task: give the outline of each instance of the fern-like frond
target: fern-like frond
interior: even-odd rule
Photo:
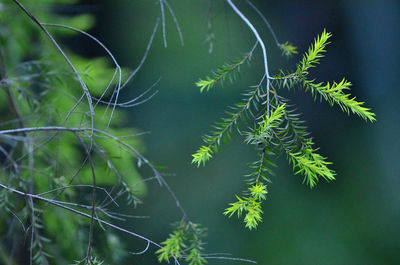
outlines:
[[[197,167],[200,167],[201,163],[204,166],[207,161],[212,158],[212,154],[213,152],[209,146],[201,146],[198,151],[194,154],[191,156],[193,157],[192,162],[193,163],[197,164]]]
[[[285,104],[281,104],[283,105],[279,105],[272,111],[271,111],[270,115],[265,115],[263,119],[259,124],[259,129],[258,129],[260,134],[264,134],[268,132],[268,130],[272,130],[276,128],[282,123],[285,112]]]
[[[227,208],[223,214],[225,215],[229,215],[227,216],[230,217],[236,213],[237,213],[239,219],[244,211],[247,209],[247,200],[246,198],[242,199],[242,198],[236,195],[236,197],[237,201],[233,203],[229,203],[230,207]]]
[[[262,220],[261,202],[266,199],[267,190],[265,185],[261,184],[255,184],[250,186],[249,190],[250,196],[244,197],[242,198],[236,195],[237,201],[233,203],[229,203],[230,207],[227,208],[223,214],[230,217],[236,213],[240,219],[244,211],[245,213],[244,219],[245,227],[249,229],[249,230],[256,229],[258,225]]]
[[[355,101],[355,97],[351,98],[351,95],[343,92],[350,89],[351,83],[344,79],[338,83],[334,82],[332,85],[328,82],[325,86],[321,83],[313,83],[313,81],[306,80],[302,81],[306,91],[310,90],[315,100],[318,94],[321,99],[325,100],[332,106],[335,104],[339,105],[342,110],[348,114],[351,112],[358,115],[366,121],[372,122],[376,121],[375,114],[371,112],[370,108],[364,107],[364,102]]]
[[[350,89],[351,83],[344,79],[338,83],[334,82],[333,84],[327,83],[315,83],[314,80],[308,80],[307,77],[309,68],[315,67],[315,65],[319,63],[319,59],[324,56],[325,48],[328,43],[328,40],[332,35],[324,30],[321,35],[316,38],[313,43],[303,57],[299,64],[298,62],[296,72],[291,74],[285,74],[281,71],[279,75],[275,77],[274,84],[278,87],[283,88],[292,89],[299,84],[304,87],[306,91],[311,91],[312,94],[315,100],[318,95],[329,103],[331,106],[335,104],[339,105],[342,110],[348,114],[351,112],[359,116],[367,121],[374,122],[376,119],[375,114],[371,112],[371,109],[363,106],[364,102],[357,101],[349,94],[343,92]]]
[[[159,262],[168,261],[172,258],[177,260],[183,258],[191,265],[202,265],[208,262],[203,258],[203,244],[202,240],[205,236],[206,229],[199,224],[188,222],[182,221],[175,224],[176,227],[172,234],[162,243],[163,247],[155,252],[159,255],[158,258]]]
[[[192,248],[190,251],[190,252],[186,259],[189,263],[189,265],[202,265],[207,263],[207,262],[202,256],[201,249],[203,248]]]
[[[187,225],[187,232],[186,237],[188,242],[190,242],[190,246],[189,247],[186,251],[190,251],[185,260],[189,262],[189,265],[202,265],[208,262],[203,258],[204,247],[203,249],[204,242],[203,244],[203,239],[206,235],[206,229],[199,224],[198,224],[190,222]]]
[[[198,167],[202,164],[204,165],[210,158],[211,160],[213,152],[218,152],[224,142],[226,142],[231,136],[232,129],[235,127],[239,130],[238,122],[247,116],[254,116],[252,110],[253,108],[257,112],[257,104],[260,100],[260,88],[262,88],[258,86],[249,92],[244,94],[245,98],[243,102],[238,103],[232,107],[230,111],[227,111],[228,117],[222,119],[222,121],[217,123],[213,126],[213,131],[203,137],[203,140],[206,144],[206,146],[202,146],[196,153],[192,155],[193,158],[192,163],[196,163]]]
[[[315,67],[315,65],[319,63],[319,59],[323,57],[323,53],[326,52],[325,47],[329,44],[328,39],[333,35],[324,29],[321,35],[317,37],[314,41],[314,44],[310,46],[310,47],[303,57],[302,61],[301,61],[297,67],[297,73],[301,74],[303,76],[308,74],[308,69],[314,67]]]
[[[285,104],[277,106],[274,110],[272,110],[269,116],[265,114],[263,117],[261,122],[259,122],[257,127],[251,131],[246,133],[245,143],[250,144],[259,144],[268,145],[275,136],[274,130],[278,128],[281,123],[282,123],[284,114]]]
[[[261,209],[261,202],[253,198],[252,197],[249,201],[249,205],[247,209],[247,213],[245,217],[244,216],[245,227],[249,229],[249,230],[256,229],[258,225],[262,220],[262,215],[263,211]]]
[[[168,262],[171,257],[180,258],[183,254],[183,250],[187,247],[184,242],[184,231],[181,225],[178,228],[173,231],[165,241],[160,244],[164,247],[160,249],[155,252],[159,255],[158,258],[159,262],[164,262],[162,261]]]
[[[269,158],[271,157],[275,157],[277,154],[271,151],[269,146],[265,143],[259,143],[257,147],[262,148],[259,154],[259,158],[258,160],[248,164],[251,171],[251,173],[246,176],[247,180],[246,179],[247,184],[252,186],[254,185],[258,185],[262,184],[262,181],[266,182],[270,182],[269,176],[275,175],[272,169],[278,166]]]
[[[251,59],[252,52],[246,54],[243,58],[238,60],[234,60],[219,67],[212,73],[212,77],[207,77],[204,79],[200,79],[196,84],[197,87],[200,88],[200,92],[203,92],[204,90],[208,91],[213,88],[216,84],[221,84],[221,85],[227,80],[228,80],[232,81],[240,70],[240,68],[243,64]]]
[[[297,152],[302,149],[308,145],[308,139],[309,133],[307,132],[307,128],[304,121],[300,119],[300,115],[297,111],[293,106],[289,105],[289,100],[278,95],[275,99],[278,105],[285,104],[284,115],[284,121],[278,129],[277,131],[277,135],[280,139],[276,145],[279,145],[279,142],[284,143],[286,148],[293,151],[293,152]]]
[[[320,176],[327,181],[335,180],[335,172],[327,167],[333,163],[326,161],[326,158],[316,153],[317,150],[313,148],[313,144],[310,138],[307,147],[300,151],[295,153],[289,150],[285,149],[289,161],[292,165],[294,171],[295,169],[295,174],[302,174],[304,177],[303,183],[304,182],[312,189],[317,183]]]
[[[256,184],[250,187],[249,189],[251,196],[255,198],[257,200],[261,201],[266,199],[266,194],[268,193],[265,185],[261,184]]]

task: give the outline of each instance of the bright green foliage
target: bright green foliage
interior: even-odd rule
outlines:
[[[208,262],[201,256],[204,250],[203,246],[204,244],[202,240],[205,236],[206,229],[204,229],[201,225],[190,222],[181,221],[176,224],[174,230],[164,242],[162,242],[163,247],[155,252],[159,255],[158,257],[159,263],[164,261],[168,262],[171,259],[185,259],[191,265],[202,265]]]
[[[261,135],[266,135],[270,134],[270,131],[272,131],[277,128],[282,123],[284,115],[285,105],[286,104],[281,104],[283,105],[278,105],[275,110],[272,111],[269,115],[270,116],[266,115],[264,116],[262,121],[258,123],[259,126],[257,130],[256,134]]]
[[[267,190],[265,185],[261,184],[256,184],[249,187],[250,196],[246,196],[242,197],[236,196],[237,201],[233,203],[230,203],[230,207],[225,210],[224,215],[230,217],[236,213],[240,219],[241,215],[245,212],[244,222],[246,227],[250,230],[257,228],[258,222],[259,224],[262,220],[261,200],[262,201],[266,199]]]
[[[269,158],[276,156],[276,153],[269,149],[268,148],[267,143],[264,138],[262,138],[263,142],[257,141],[259,142],[253,145],[257,145],[259,159],[255,161],[248,164],[248,166],[251,171],[252,172],[245,177],[247,177],[246,182],[250,185],[258,184],[261,181],[270,182],[269,176],[275,175],[271,168],[275,168],[276,164]]]
[[[257,200],[265,200],[266,198],[266,194],[268,193],[265,186],[262,184],[255,184],[249,188],[250,194]]]
[[[217,68],[217,70],[212,73],[212,77],[207,77],[204,79],[200,79],[196,84],[196,86],[200,88],[200,92],[203,92],[205,89],[207,92],[211,89],[217,84],[221,84],[221,85],[225,82],[223,81],[229,80],[232,82],[237,74],[240,70],[240,68],[243,64],[251,59],[252,53],[251,51],[250,53],[246,54],[242,59],[233,61]]]
[[[196,153],[192,155],[193,157],[192,163],[197,163],[198,168],[201,164],[205,165],[206,162],[211,158],[212,158],[212,151],[210,147],[206,146],[202,146]]]
[[[282,55],[288,58],[289,58],[295,54],[298,54],[297,49],[298,48],[294,46],[290,43],[288,42],[284,42],[286,43],[280,44],[279,48],[281,49],[282,53]]]
[[[192,155],[194,158],[191,163],[197,163],[198,167],[202,162],[203,166],[211,157],[211,153],[218,152],[221,148],[223,143],[225,143],[230,139],[233,128],[236,128],[240,133],[239,122],[246,117],[254,117],[254,113],[258,111],[258,105],[262,99],[260,97],[260,86],[255,89],[243,94],[244,98],[242,102],[238,103],[232,107],[226,113],[228,116],[215,124],[213,127],[213,131],[203,137],[203,141],[209,146],[204,146],[200,147],[196,153]]]
[[[344,91],[346,90],[350,90],[351,83],[342,78],[342,81],[338,83],[334,82],[331,86],[329,82],[325,85],[321,83],[316,84],[312,81],[306,80],[303,81],[303,86],[305,87],[306,91],[310,90],[315,99],[320,94],[320,98],[325,100],[332,106],[335,104],[339,105],[343,111],[349,114],[351,110],[351,112],[358,115],[366,121],[375,122],[375,114],[371,112],[369,108],[363,107],[364,102],[359,102],[354,99],[356,97],[350,98],[351,94],[345,94]]]
[[[222,143],[226,143],[231,137],[232,128],[235,126],[244,138],[244,142],[254,146],[260,159],[248,164],[251,172],[247,177],[249,188],[243,197],[236,196],[237,201],[233,203],[225,210],[224,214],[230,217],[236,212],[240,218],[245,213],[244,221],[247,228],[254,230],[262,219],[261,201],[266,199],[265,183],[269,182],[269,176],[273,175],[271,168],[276,166],[271,159],[285,153],[289,163],[293,168],[294,174],[303,176],[303,182],[311,188],[315,187],[320,178],[329,181],[335,180],[336,173],[328,167],[333,163],[327,161],[325,157],[317,153],[318,148],[314,147],[314,143],[298,113],[289,100],[278,95],[279,89],[287,89],[292,90],[298,87],[310,92],[314,99],[323,99],[331,105],[339,105],[344,112],[356,114],[367,121],[375,122],[375,114],[365,107],[363,102],[359,102],[345,92],[350,90],[351,83],[343,79],[338,83],[317,83],[312,79],[308,79],[309,70],[318,65],[324,54],[329,39],[332,35],[324,30],[321,35],[316,38],[313,43],[296,66],[296,71],[289,74],[282,72],[270,80],[269,87],[257,86],[247,93],[244,101],[235,105],[228,113],[228,117],[215,125],[212,132],[202,138],[208,149],[203,146],[194,155],[193,163],[198,165],[203,164],[211,158],[211,153],[216,153],[221,149]],[[280,46],[285,57],[297,53],[297,49],[288,42]],[[244,121],[251,129],[242,132],[239,127],[239,121]],[[266,101],[267,91],[272,94],[272,98]],[[202,82],[199,89],[203,90],[208,87]]]
[[[310,91],[315,100],[319,94],[320,99],[324,99],[332,106],[335,104],[339,105],[343,111],[349,114],[351,112],[358,115],[365,120],[372,122],[376,120],[375,115],[370,109],[363,106],[365,102],[359,102],[349,94],[343,93],[350,90],[351,83],[347,81],[343,78],[339,83],[335,82],[331,85],[328,81],[325,85],[321,82],[316,84],[314,80],[310,80],[306,78],[309,73],[309,69],[315,67],[319,62],[325,52],[326,52],[325,47],[329,44],[328,40],[332,35],[324,30],[321,35],[316,38],[313,45],[311,45],[307,53],[306,52],[301,61],[297,66],[296,72],[292,74],[284,76],[277,76],[278,84],[276,85],[290,88],[298,84],[303,87],[306,91]],[[282,80],[284,81],[282,82],[278,83]]]
[[[187,247],[184,243],[184,230],[182,229],[178,229],[173,231],[165,241],[161,243],[164,247],[155,252],[159,255],[158,259],[160,262],[164,261],[168,261],[170,258],[175,257],[181,257],[183,249]]]
[[[321,177],[327,181],[335,180],[335,173],[327,167],[333,163],[327,162],[325,158],[315,152],[317,150],[313,149],[313,144],[310,139],[305,147],[300,151],[295,153],[287,152],[288,160],[292,164],[296,174],[302,174],[304,177],[304,181],[311,189],[315,186],[318,180],[318,177]]]
[[[315,67],[317,63],[318,65],[319,63],[319,59],[323,57],[323,53],[326,52],[325,47],[329,44],[328,39],[333,35],[324,29],[321,35],[319,36],[314,40],[314,44],[313,44],[309,47],[308,52],[305,53],[302,60],[297,66],[297,73],[301,73],[303,75],[307,75],[308,73],[309,68]]]

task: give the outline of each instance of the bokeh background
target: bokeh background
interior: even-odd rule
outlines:
[[[260,50],[256,52],[250,65],[242,67],[240,76],[235,83],[217,87],[208,93],[200,94],[194,83],[231,59],[238,59],[254,45],[255,39],[249,30],[223,1],[171,0],[170,4],[181,26],[185,44],[181,45],[171,16],[166,12],[166,33],[169,47],[163,47],[162,33],[159,29],[147,60],[130,89],[123,94],[124,99],[135,97],[161,78],[155,89],[159,91],[152,100],[129,111],[130,124],[143,131],[152,132],[143,138],[146,146],[146,156],[159,165],[166,166],[164,172],[174,173],[165,177],[192,220],[208,227],[207,252],[225,252],[237,257],[254,259],[260,264],[320,264],[400,264],[400,88],[400,3],[396,1],[253,1],[266,16],[281,42],[290,41],[303,53],[316,36],[325,28],[334,35],[326,56],[312,74],[319,80],[333,81],[345,77],[353,82],[352,94],[372,108],[377,115],[377,123],[371,124],[341,112],[339,108],[313,101],[309,95],[299,91],[289,94],[283,91],[298,107],[322,153],[334,163],[332,167],[337,173],[337,180],[332,183],[321,182],[312,190],[302,184],[302,178],[294,175],[284,158],[278,160],[279,167],[269,186],[269,196],[263,207],[263,222],[256,231],[247,231],[236,217],[229,219],[222,215],[223,211],[245,187],[243,175],[248,174],[247,163],[255,160],[255,152],[237,136],[205,167],[197,168],[191,164],[191,155],[201,144],[201,136],[209,131],[211,125],[223,115],[228,106],[240,101],[240,93],[259,82],[263,69]],[[161,15],[157,1],[102,1],[82,1],[81,6],[95,15],[98,21],[91,33],[100,38],[117,57],[121,65],[133,68],[137,66],[142,57],[156,19]],[[135,210],[136,214],[149,215],[150,219],[132,221],[124,225],[159,242],[164,240],[171,230],[169,224],[180,219],[180,214],[174,202],[163,188],[156,183],[149,183],[148,193],[143,199],[144,203]],[[282,57],[267,28],[259,17],[242,1],[235,1],[260,31],[267,46],[271,73],[277,73],[279,69],[293,69],[300,55],[288,60]],[[79,39],[70,41],[70,46],[88,56],[101,56],[102,51]],[[157,264],[152,250],[145,255],[128,257],[125,264]],[[213,52],[209,53],[207,40],[209,18],[213,21],[215,39]],[[139,251],[145,247],[142,242],[127,237],[123,240],[130,251]],[[242,264],[230,261],[209,260],[209,264]]]

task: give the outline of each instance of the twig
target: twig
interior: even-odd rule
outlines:
[[[18,190],[9,187],[0,183],[0,188],[2,188],[10,191],[16,194],[36,200],[38,200],[46,202],[50,204],[80,215],[84,217],[92,219],[102,224],[122,232],[128,234],[145,241],[152,245],[156,246],[158,248],[162,248],[162,246],[146,237],[133,232],[115,225],[103,220],[85,213],[69,207],[58,203],[50,199],[49,199],[33,194],[22,192]],[[175,257],[175,262],[177,262],[177,264],[180,264],[178,260]]]
[[[94,112],[91,95],[86,85],[77,70],[63,50],[54,38],[34,15],[27,10],[18,0],[13,0],[15,4],[17,4],[20,9],[36,24],[39,26],[39,27],[46,35],[56,47],[76,76],[79,82],[88,101],[90,111],[91,123],[91,127],[93,130],[94,126]]]
[[[169,11],[172,17],[177,29],[180,41],[182,46],[184,46],[183,34],[182,33],[180,26],[176,17],[173,10],[169,4],[167,0],[163,0]]]
[[[262,49],[264,61],[265,75],[267,84],[266,88],[267,94],[267,114],[269,117],[270,109],[269,98],[269,94],[270,80],[271,78],[268,71],[268,65],[267,54],[265,46],[263,41],[257,31],[253,25],[241,11],[233,4],[232,0],[226,0],[231,7],[234,11],[247,25],[251,30],[259,42]]]
[[[277,37],[273,29],[270,24],[266,18],[262,13],[251,1],[247,0],[246,1],[255,11],[262,19],[269,29],[278,48],[282,46],[281,45],[277,38]]]
[[[165,25],[165,17],[164,6],[164,2],[163,0],[159,0],[160,10],[161,11],[162,23],[163,35],[164,47],[167,48],[166,32]]]

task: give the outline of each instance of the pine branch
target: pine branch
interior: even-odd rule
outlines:
[[[223,214],[229,217],[233,216],[236,213],[238,216],[240,218],[244,212],[246,213],[244,219],[245,227],[249,229],[249,230],[256,229],[258,225],[262,220],[261,202],[266,199],[267,192],[266,187],[262,184],[255,184],[249,188],[250,196],[240,197],[236,195],[237,201],[233,203],[230,203],[230,207],[227,208]]]
[[[203,258],[203,245],[202,238],[204,238],[206,229],[199,224],[197,224],[190,222],[181,221],[176,224],[174,230],[165,241],[160,244],[164,246],[155,253],[159,255],[158,257],[159,263],[164,261],[168,262],[170,258],[174,258],[179,259],[184,258],[191,265],[202,265],[208,262]]]
[[[287,154],[287,158],[290,164],[292,164],[293,169],[296,175],[301,173],[304,177],[303,183],[304,182],[311,188],[315,187],[320,177],[324,179],[329,182],[335,180],[335,172],[327,167],[333,163],[326,161],[326,158],[316,153],[317,149],[313,148],[314,143],[312,142],[311,138],[309,138],[306,146],[301,150],[297,152],[294,152],[284,145],[283,144],[283,148]]]
[[[308,139],[309,133],[307,132],[307,128],[304,124],[305,122],[299,118],[300,114],[296,112],[296,109],[292,108],[289,104],[289,100],[280,96],[276,96],[276,101],[278,105],[285,104],[284,115],[284,122],[276,132],[282,141],[286,143],[290,150],[297,152],[307,146]]]
[[[249,179],[246,179],[247,184],[251,186],[252,185],[259,184],[263,182],[270,182],[270,180],[268,176],[272,176],[275,175],[275,174],[271,168],[272,167],[276,168],[278,166],[269,158],[271,157],[275,157],[276,153],[272,152],[269,148],[268,146],[264,146],[264,144],[258,144],[262,149],[262,150],[259,154],[259,159],[253,162],[248,164],[249,169],[250,167],[251,173],[246,176]]]
[[[346,94],[343,92],[350,89],[351,83],[344,79],[344,78],[339,83],[333,82],[332,86],[329,82],[324,85],[322,82],[316,83],[312,80],[307,79],[307,75],[309,74],[309,69],[315,67],[319,62],[320,58],[324,57],[324,53],[326,52],[325,47],[329,44],[328,40],[332,35],[324,30],[321,35],[316,38],[313,43],[303,57],[300,63],[298,63],[296,72],[286,75],[282,72],[277,76],[275,78],[274,82],[278,87],[290,89],[294,88],[298,84],[304,87],[305,91],[310,91],[315,101],[318,95],[332,106],[335,104],[339,105],[342,110],[348,114],[351,112],[359,116],[365,120],[372,122],[376,121],[375,114],[371,112],[371,109],[363,106],[364,102],[357,101],[350,94]]]
[[[183,249],[187,247],[184,242],[184,231],[181,229],[176,229],[169,236],[165,241],[160,244],[164,247],[156,251],[156,254],[159,254],[158,258],[159,262],[163,262],[164,261],[168,262],[170,258],[175,257],[180,258],[183,254]]]
[[[246,133],[245,143],[255,145],[263,144],[268,147],[275,135],[273,131],[278,128],[281,123],[283,122],[283,118],[284,114],[285,104],[277,106],[274,110],[271,111],[270,116],[265,115],[260,123],[259,122],[257,127],[249,132]]]
[[[200,79],[196,84],[197,87],[200,88],[200,92],[207,91],[207,92],[211,89],[217,84],[223,85],[223,83],[227,80],[231,81],[232,82],[235,77],[236,74],[240,71],[240,67],[246,62],[251,60],[251,55],[252,57],[253,49],[252,51],[246,54],[243,58],[238,60],[234,60],[219,67],[212,73],[212,77],[208,77],[208,76],[204,79]]]
[[[231,107],[232,111],[226,112],[229,116],[227,118],[223,118],[221,122],[216,123],[214,127],[215,130],[204,136],[203,140],[206,145],[201,146],[197,152],[191,156],[193,157],[192,163],[197,163],[198,168],[201,164],[205,165],[208,160],[212,158],[212,154],[218,152],[222,145],[224,143],[231,137],[231,133],[234,126],[239,130],[239,120],[243,119],[247,115],[254,116],[251,110],[251,108],[258,110],[257,104],[260,100],[260,92],[261,86],[256,86],[253,90],[243,95],[246,97],[244,101],[240,103],[238,103],[233,107]]]
[[[310,91],[315,100],[318,94],[321,100],[324,99],[332,106],[335,104],[339,105],[342,110],[348,114],[351,112],[358,115],[366,121],[372,122],[376,121],[375,114],[371,112],[371,109],[363,106],[364,102],[355,101],[355,97],[351,98],[351,94],[346,94],[343,92],[350,89],[351,83],[342,78],[342,81],[338,83],[333,82],[332,86],[329,82],[325,85],[321,83],[313,83],[313,81],[306,80],[302,81],[306,91]]]
[[[311,45],[308,50],[303,57],[302,61],[297,65],[297,73],[303,76],[307,75],[308,73],[309,68],[315,67],[319,62],[319,59],[323,57],[323,53],[325,53],[326,52],[325,47],[329,44],[328,39],[333,35],[324,29],[321,35],[317,37],[314,41],[314,44]]]

